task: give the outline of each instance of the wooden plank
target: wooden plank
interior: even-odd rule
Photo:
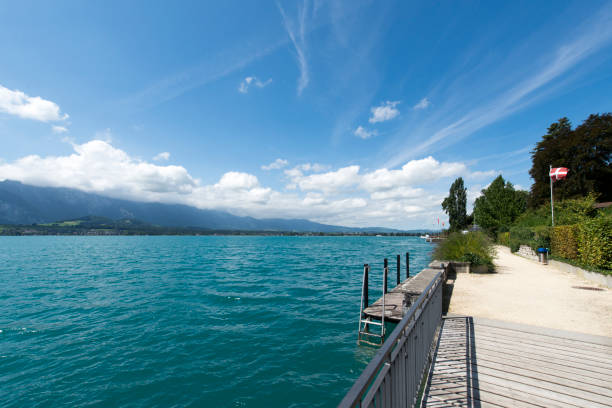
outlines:
[[[477,328],[475,328],[474,333],[479,342],[484,341],[493,341],[501,345],[520,345],[521,348],[525,347],[536,350],[543,349],[560,356],[576,357],[590,361],[595,361],[604,363],[607,365],[612,364],[612,354],[600,353],[590,353],[582,350],[556,346],[545,342],[529,341],[526,339],[513,339],[481,331]]]
[[[587,367],[586,369],[578,367],[564,365],[553,361],[542,359],[537,359],[516,355],[511,359],[511,364],[521,366],[534,366],[541,370],[553,370],[564,373],[570,376],[578,376],[594,380],[604,381],[610,386],[610,375],[592,371]],[[506,354],[500,353],[499,350],[485,350],[481,348],[478,351],[477,358],[484,358],[493,361],[501,361],[507,364],[510,364]]]
[[[478,362],[471,360],[465,364],[469,369],[481,373],[493,372],[492,370],[497,372],[506,374],[518,382],[539,383],[549,383],[548,388],[554,390],[561,392],[571,393],[573,395],[582,395],[586,399],[590,399],[589,394],[593,395],[594,400],[602,402],[612,401],[612,390],[602,387],[586,384],[575,380],[557,376],[553,374],[549,374],[532,371],[530,368],[519,368],[510,366],[505,364],[495,363],[478,358]],[[437,367],[442,370],[446,367],[453,367],[451,363],[458,360],[446,361],[437,362]],[[494,374],[500,376],[501,374]],[[601,396],[602,398],[596,397]]]
[[[558,348],[578,349],[585,352],[603,354],[612,356],[612,347],[605,346],[591,343],[584,343],[576,340],[566,339],[561,339],[540,334],[512,331],[505,329],[500,329],[495,327],[479,325],[474,325],[474,330],[479,332],[497,336],[503,338],[524,340],[536,342],[543,342]]]
[[[476,396],[476,400],[484,400],[491,403],[492,401],[504,407],[531,407],[554,408],[575,408],[579,406],[563,402],[556,401],[536,395],[520,392],[510,388],[479,380],[476,384],[471,387],[466,387],[465,384],[458,384],[457,389],[453,389],[452,379],[444,379],[448,382],[445,387],[434,391],[428,394],[425,406],[430,407],[436,405],[430,405],[429,401],[432,399],[435,401],[444,400],[447,393],[450,398],[462,397],[467,400],[467,395]]]
[[[541,362],[553,362],[568,367],[578,368],[583,370],[608,376],[612,375],[610,369],[595,366],[579,361],[570,361],[558,359],[540,354],[527,351],[517,350],[502,350],[494,344],[489,344],[482,342],[478,342],[478,353],[483,352],[500,356],[502,356],[507,359],[517,360],[519,358],[524,357],[533,361],[533,364],[538,364]]]
[[[555,376],[593,386],[605,388],[612,391],[612,382],[609,376],[605,375],[598,377],[592,377],[588,375],[593,373],[578,369],[571,371],[566,367],[552,363],[548,364],[544,362],[537,362],[535,365],[531,359],[522,359],[520,360],[514,359],[510,362],[503,356],[478,353],[478,364],[492,363],[504,365],[511,369],[516,368],[521,368],[529,366],[529,370],[537,375],[554,372]]]
[[[504,407],[530,407],[553,408],[575,408],[575,405],[559,402],[533,395],[524,394],[507,388],[484,382],[474,385],[470,387],[458,382],[445,381],[439,388],[432,387],[428,393],[425,407],[437,406],[434,402],[444,402],[450,400],[464,400],[463,406],[477,406],[477,404],[468,404],[468,398],[472,400],[480,401]],[[447,406],[440,403],[439,406]]]
[[[599,395],[606,397],[612,402],[612,389],[600,384],[592,384],[585,382],[580,378],[571,378],[561,375],[557,372],[548,373],[534,370],[535,365],[528,368],[517,367],[502,363],[492,362],[478,357],[477,366],[500,370],[510,373],[522,376],[524,378],[530,378],[537,379],[552,383],[557,384],[566,388],[572,388]]]
[[[566,332],[543,330],[537,328],[491,323],[481,326],[466,318],[445,318],[443,322],[439,340],[424,397],[425,406],[467,406],[468,398],[500,406],[583,407],[612,407],[612,359],[608,352],[606,339],[570,335],[566,340],[561,336]]]
[[[509,329],[515,331],[529,333],[542,334],[563,339],[568,339],[577,340],[583,343],[592,343],[612,347],[612,337],[606,337],[568,331],[521,324],[475,317],[473,319],[475,325],[479,325],[495,327],[505,329]]]
[[[590,367],[596,368],[601,372],[608,372],[612,377],[612,360],[602,361],[584,357],[567,355],[555,352],[548,349],[544,346],[535,346],[521,345],[506,343],[500,340],[493,340],[477,337],[476,342],[476,347],[485,347],[492,348],[496,347],[502,350],[509,355],[522,354],[529,354],[563,362],[569,365],[577,364],[582,366],[587,365]]]

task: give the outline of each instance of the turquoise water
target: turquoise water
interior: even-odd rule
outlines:
[[[11,407],[38,406],[112,406],[311,407],[335,407],[376,350],[355,344],[363,262],[373,265],[371,285],[380,288],[382,257],[389,256],[394,278],[395,255],[411,251],[411,272],[417,272],[429,262],[430,245],[415,237],[289,237],[230,236],[224,237],[0,237],[0,405]]]

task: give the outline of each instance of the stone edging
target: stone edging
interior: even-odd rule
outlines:
[[[553,266],[562,271],[572,273],[584,279],[598,284],[612,289],[612,275],[604,275],[599,273],[588,271],[578,267],[562,262],[556,260],[548,259],[549,265]]]

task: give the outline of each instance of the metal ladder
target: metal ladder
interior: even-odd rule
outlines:
[[[358,336],[358,344],[364,343],[375,346],[379,346],[384,343],[385,333],[385,292],[388,269],[386,266],[383,276],[383,286],[382,305],[381,322],[373,321],[371,317],[364,315],[364,309],[368,307],[368,285],[369,265],[365,263],[364,268],[361,297]],[[380,328],[380,334],[376,333],[370,332],[370,325],[379,326]],[[372,338],[377,339],[378,342],[369,340]]]

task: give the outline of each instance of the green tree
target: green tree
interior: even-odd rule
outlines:
[[[555,199],[564,199],[581,197],[591,193],[598,195],[601,201],[612,201],[612,167],[611,163],[612,141],[612,113],[590,115],[580,126],[572,130],[570,121],[566,118],[560,119],[549,127],[547,132],[532,152],[532,167],[529,172],[534,181],[529,198],[530,207],[535,208],[550,201],[550,189],[549,166],[556,167],[566,167],[570,170],[565,180],[553,183]]]
[[[474,222],[491,234],[496,235],[500,229],[507,229],[511,225],[514,220],[526,210],[528,193],[521,190],[515,190],[513,186],[510,182],[506,182],[500,174],[487,188],[482,190],[482,195],[476,199],[474,206]]]
[[[442,207],[449,217],[450,230],[455,231],[460,231],[468,226],[466,209],[467,197],[467,191],[464,185],[464,180],[460,177],[458,177],[451,186],[449,192],[449,196],[445,198],[442,203]]]

